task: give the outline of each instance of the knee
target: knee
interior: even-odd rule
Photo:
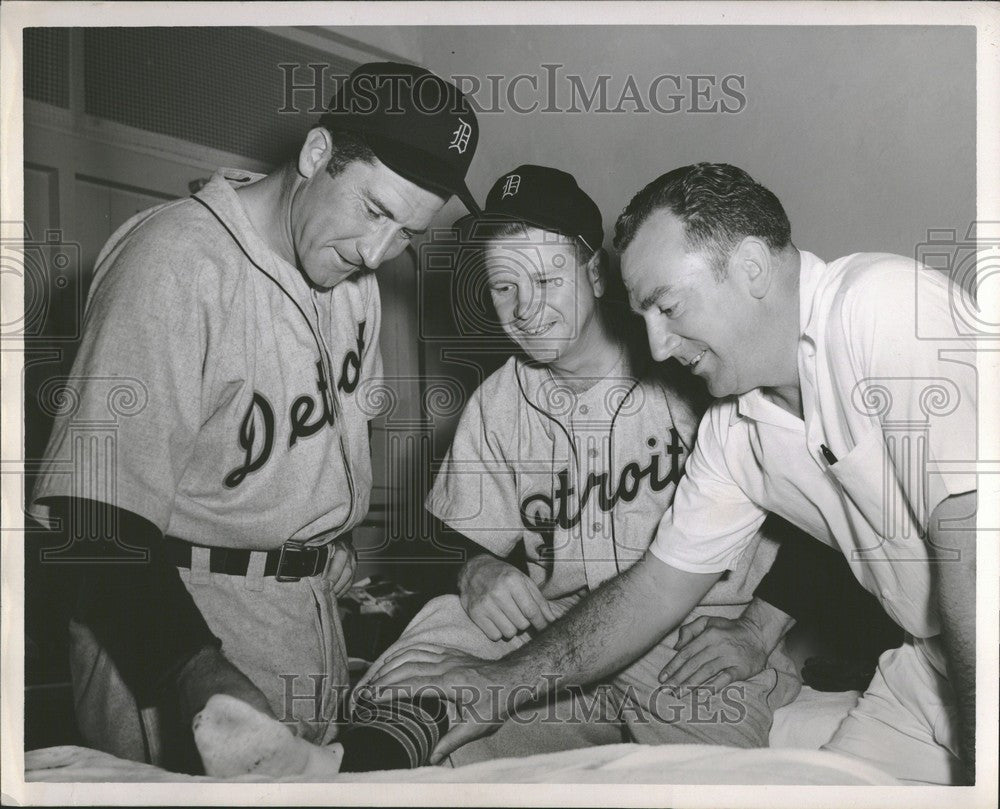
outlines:
[[[436,597],[429,601],[417,614],[411,621],[403,633],[403,637],[419,632],[455,626],[457,622],[462,622],[468,619],[457,595],[448,594]]]

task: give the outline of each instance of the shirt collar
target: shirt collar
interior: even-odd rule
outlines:
[[[817,331],[819,325],[816,301],[817,297],[817,289],[827,269],[827,264],[813,254],[805,251],[799,251],[800,258],[799,291],[801,336],[814,344]]]
[[[755,389],[737,397],[731,424],[739,418],[748,418],[760,423],[764,423],[801,432],[805,430],[803,420],[799,418],[765,397],[760,389]]]
[[[286,290],[295,292],[298,297],[309,295],[309,287],[301,272],[274,252],[253,225],[235,190],[262,179],[266,175],[235,169],[220,168],[207,184],[194,195],[214,213],[229,232],[252,263],[278,281]]]
[[[530,403],[550,417],[558,421],[571,416],[574,404],[598,396],[606,398],[608,386],[613,386],[624,394],[630,392],[636,381],[630,366],[626,352],[622,351],[617,362],[608,372],[605,378],[584,392],[574,392],[551,373],[546,364],[531,360],[519,359],[515,366],[515,371],[522,391]],[[621,396],[611,399],[616,404],[620,404]]]
[[[218,170],[204,186],[194,196],[209,208],[226,227],[244,250],[250,253],[257,262],[263,259],[262,250],[263,240],[255,230],[236,192],[236,188],[245,187],[261,179],[264,175],[223,168]]]

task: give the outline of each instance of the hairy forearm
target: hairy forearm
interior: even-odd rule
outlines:
[[[644,627],[627,624],[630,604],[638,593],[631,593],[631,582],[627,574],[607,582],[576,609],[563,616],[558,623],[539,635],[533,643],[514,652],[504,663],[522,673],[540,675],[557,671],[573,683],[599,678],[617,661],[643,649],[650,633],[644,632]],[[629,631],[622,631],[626,625]]]
[[[648,553],[634,567],[603,585],[529,643],[488,667],[484,673],[489,681],[520,687],[526,700],[528,687],[537,695],[546,692],[557,681],[562,684],[584,684],[600,679],[637,658],[678,625],[710,588],[720,574],[693,574],[674,569]]]
[[[976,650],[975,594],[976,582],[975,514],[977,505],[976,493],[972,493],[946,498],[935,510],[930,522],[929,535],[932,543],[943,555],[936,567],[936,595],[941,624],[941,636],[947,658],[948,673],[956,698],[960,730],[960,744],[966,779],[970,783],[974,780],[975,760]]]

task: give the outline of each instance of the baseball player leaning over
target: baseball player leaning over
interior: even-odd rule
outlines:
[[[738,168],[724,164],[699,164],[674,170],[653,181],[633,198],[617,222],[615,242],[632,306],[644,317],[654,358],[677,357],[706,381],[715,401],[700,423],[697,442],[648,553],[528,643],[499,660],[454,660],[455,668],[405,653],[391,661],[373,685],[478,687],[479,702],[465,704],[479,716],[501,719],[528,697],[524,683],[538,693],[550,687],[545,675],[556,666],[568,682],[594,682],[640,656],[711,591],[724,571],[737,569],[769,510],[843,552],[856,576],[909,635],[901,647],[884,653],[867,692],[827,747],[877,764],[904,781],[941,784],[970,783],[975,779],[975,523],[978,481],[957,462],[975,459],[977,414],[973,340],[956,324],[951,302],[971,312],[974,305],[942,276],[901,256],[857,253],[828,263],[792,244],[788,219],[777,197]],[[469,721],[455,725],[437,747],[436,758],[494,729],[497,724]]]
[[[600,210],[570,174],[551,168],[525,164],[498,178],[488,195],[484,216],[470,224],[472,242],[482,246],[482,262],[467,261],[462,272],[481,272],[504,330],[528,357],[513,356],[477,389],[466,408],[426,504],[435,516],[488,551],[471,559],[459,574],[460,596],[444,596],[429,603],[362,681],[377,680],[403,660],[443,667],[474,657],[496,659],[530,641],[529,629],[538,630],[642,557],[675,490],[695,437],[697,416],[672,382],[649,368],[626,336],[629,318],[622,294],[612,299]],[[679,646],[677,632],[649,638],[642,656],[622,657],[601,688],[521,709],[521,721],[506,723],[497,734],[457,749],[452,764],[623,741],[623,737],[646,743],[713,743],[747,747],[766,746],[773,710],[794,698],[800,685],[793,665],[780,643],[746,679],[717,688],[669,689],[657,679]],[[692,616],[740,617],[774,558],[778,545],[756,531],[730,576],[703,594]],[[528,575],[507,560],[523,539]],[[564,672],[557,662],[546,672],[555,678]]]
[[[477,210],[463,180],[479,139],[476,118],[456,87],[417,67],[385,63],[362,66],[351,75],[318,125],[309,131],[296,159],[266,177],[218,172],[196,196],[142,212],[119,229],[100,253],[89,299],[85,331],[72,374],[77,410],[56,420],[33,501],[38,516],[58,517],[69,538],[86,538],[95,523],[117,541],[90,544],[110,551],[104,563],[80,566],[80,598],[71,630],[71,668],[79,726],[87,744],[124,757],[191,769],[190,720],[213,693],[231,694],[288,723],[307,740],[323,744],[337,732],[330,720],[347,683],[346,655],[335,600],[351,583],[355,562],[349,534],[368,509],[371,479],[368,418],[358,399],[358,386],[380,375],[378,287],[372,270],[402,252],[414,234],[422,232],[452,193]],[[79,439],[75,424],[107,420],[106,379],[128,379],[145,391],[145,408],[120,420],[111,451]],[[146,550],[149,564],[119,563],[125,545]],[[420,100],[435,97],[448,102],[430,109]],[[65,460],[86,473],[66,474]]]

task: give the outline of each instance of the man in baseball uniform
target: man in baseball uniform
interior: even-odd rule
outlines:
[[[417,660],[399,667],[390,680],[416,688],[429,683],[449,691],[470,682],[494,686],[465,699],[465,714],[502,719],[528,697],[518,686],[529,682],[537,695],[549,687],[544,675],[558,665],[570,681],[588,683],[607,676],[676,627],[722,576],[739,568],[769,510],[844,553],[857,578],[909,634],[902,647],[884,653],[869,689],[827,747],[879,765],[905,782],[945,784],[972,782],[975,776],[975,525],[977,480],[963,465],[976,457],[976,379],[973,341],[955,314],[975,310],[962,291],[939,274],[900,256],[858,253],[829,263],[794,246],[786,213],[775,196],[736,166],[700,163],[674,170],[655,180],[633,198],[615,225],[631,306],[644,317],[654,358],[678,357],[718,397],[701,422],[694,451],[647,554],[535,639],[498,661],[462,661],[451,671]],[[438,747],[439,756],[496,727],[474,719],[455,725]],[[703,649],[701,662],[710,663],[712,649]]]
[[[288,724],[303,738],[322,744],[335,735],[338,703],[349,680],[336,600],[350,585],[355,565],[349,532],[367,513],[372,478],[364,388],[380,376],[380,301],[374,270],[403,251],[454,193],[476,211],[464,179],[478,140],[477,120],[461,93],[451,84],[413,65],[380,63],[358,67],[334,98],[330,110],[308,134],[296,159],[267,176],[220,172],[192,198],[162,205],[133,217],[114,234],[99,256],[89,298],[85,329],[33,499],[39,516],[54,518],[78,554],[95,564],[80,565],[81,595],[71,630],[71,668],[79,727],[88,745],[132,759],[189,767],[190,719],[213,693],[231,694]]]
[[[697,415],[671,382],[645,365],[625,335],[629,318],[623,301],[608,301],[610,280],[599,208],[567,172],[525,164],[498,178],[487,197],[484,217],[471,223],[472,241],[482,245],[481,262],[462,271],[481,273],[505,333],[522,349],[474,391],[426,504],[433,515],[484,549],[459,571],[459,596],[446,596],[429,603],[367,676],[377,681],[404,660],[444,666],[470,655],[493,660],[520,646],[604,582],[631,567],[646,551],[660,517],[670,504],[695,437]],[[795,698],[800,683],[782,645],[746,681],[673,695],[656,678],[675,652],[677,632],[650,641],[653,648],[637,660],[625,657],[604,688],[522,712],[523,721],[507,724],[497,735],[454,752],[453,764],[633,739],[648,743],[713,743],[750,747],[766,745],[773,710]],[[728,579],[705,594],[692,616],[740,616],[774,558],[776,544],[756,534]],[[523,543],[525,572],[510,560]],[[555,663],[545,674],[558,679],[563,668]]]

